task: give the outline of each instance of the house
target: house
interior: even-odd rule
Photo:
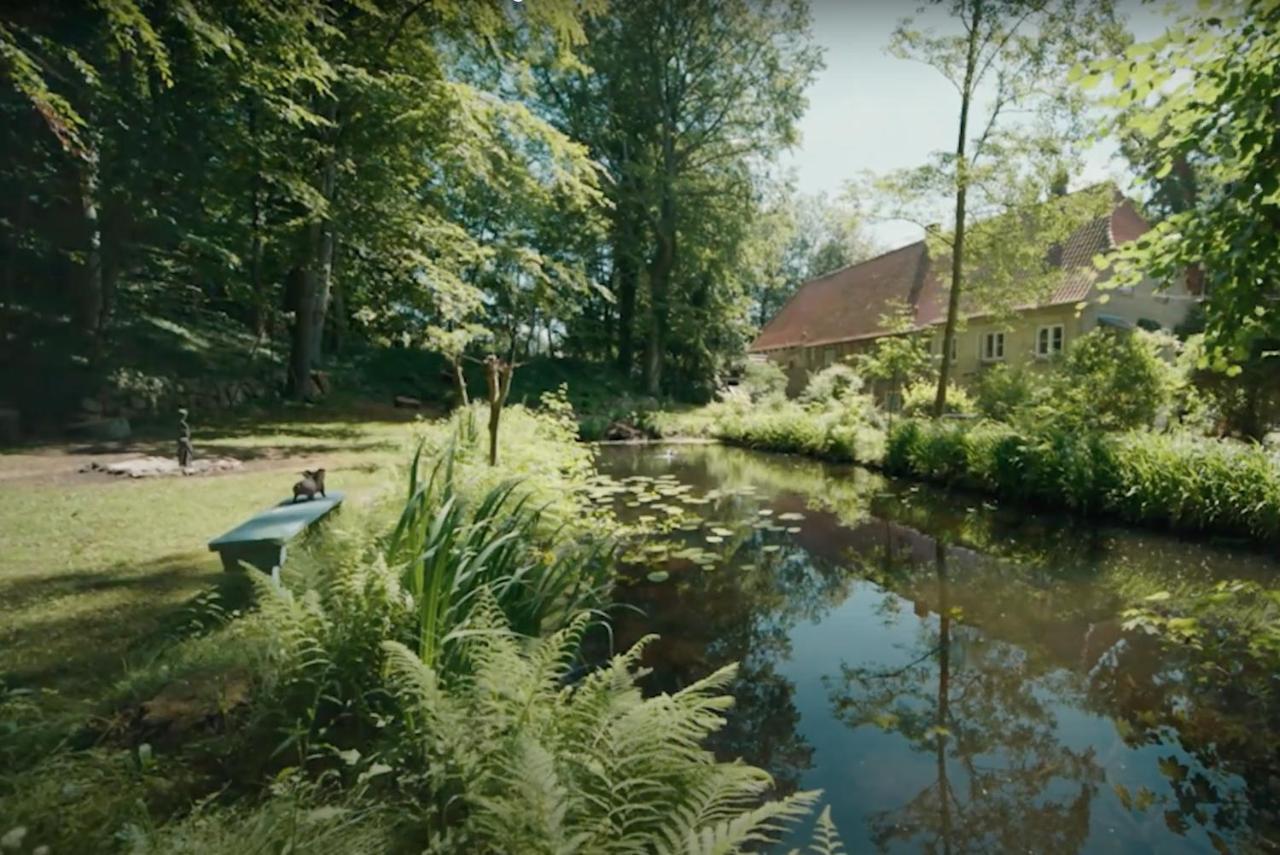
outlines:
[[[1110,271],[1097,271],[1092,262],[1093,257],[1138,237],[1150,229],[1129,200],[1117,196],[1112,211],[1078,227],[1060,247],[1052,250],[1064,272],[1050,296],[1016,310],[1013,321],[984,316],[981,311],[967,311],[954,339],[952,376],[961,384],[972,382],[986,366],[1004,363],[1021,364],[1047,360],[1067,349],[1073,340],[1100,325],[1173,329],[1183,321],[1199,293],[1194,281],[1180,281],[1158,290],[1156,281],[1146,280],[1131,287],[1100,290]],[[932,262],[923,240],[805,282],[760,332],[747,351],[755,358],[767,358],[781,364],[788,376],[788,394],[802,390],[810,374],[871,347],[878,338],[902,332],[884,328],[883,319],[904,307],[911,322],[909,333],[930,335],[930,351],[940,356],[947,309],[949,270]]]

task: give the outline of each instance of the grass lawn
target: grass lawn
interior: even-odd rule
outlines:
[[[184,605],[224,578],[216,554],[207,551],[206,541],[288,495],[300,469],[326,466],[328,488],[346,491],[349,503],[365,500],[387,483],[386,469],[405,462],[413,423],[395,412],[317,411],[279,412],[195,432],[198,454],[229,455],[247,461],[244,470],[216,476],[133,480],[76,472],[93,455],[65,444],[27,447],[0,454],[0,680],[10,686],[54,689],[70,704],[90,700],[121,674],[129,660],[156,648],[184,617]],[[172,454],[172,440],[146,437],[127,446],[107,448],[114,460],[137,452]]]

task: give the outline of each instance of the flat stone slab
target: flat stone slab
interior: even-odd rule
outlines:
[[[244,465],[241,461],[230,458],[198,458],[187,467],[181,467],[174,459],[155,456],[148,456],[109,463],[92,462],[78,470],[83,473],[90,472],[101,472],[112,475],[134,478],[205,475],[219,472],[239,470]]]
[[[210,550],[220,553],[225,568],[232,570],[241,560],[267,572],[272,572],[283,564],[287,543],[342,504],[344,493],[331,490],[327,496],[298,501],[286,500],[260,513],[208,543]]]

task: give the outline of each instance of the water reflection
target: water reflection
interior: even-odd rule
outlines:
[[[1053,705],[1045,699],[1080,692],[1079,680],[1049,669],[1016,646],[990,640],[972,628],[956,622],[950,595],[946,545],[940,540],[935,545],[930,595],[936,615],[918,601],[914,613],[923,615],[916,637],[906,652],[912,661],[901,667],[841,664],[838,676],[824,678],[835,717],[852,728],[873,725],[901,735],[911,750],[931,756],[935,767],[933,779],[903,805],[874,811],[869,820],[871,839],[880,850],[900,843],[916,850],[951,852],[991,851],[1078,852],[1089,833],[1089,806],[1103,776],[1092,747],[1077,751],[1061,744]]]
[[[1224,662],[1220,677],[1191,650],[1169,650],[1122,628],[1118,614],[1129,584],[1274,574],[1271,560],[1233,550],[995,508],[973,497],[956,497],[886,481],[870,473],[716,447],[685,447],[666,453],[650,449],[607,449],[600,468],[616,476],[677,476],[705,524],[672,534],[684,544],[714,544],[718,560],[700,565],[668,554],[644,563],[620,595],[645,610],[646,617],[621,615],[615,630],[621,645],[651,631],[663,636],[649,651],[651,689],[677,689],[729,661],[740,661],[736,709],[714,748],[770,769],[782,790],[823,787],[850,851],[1192,852],[1252,848],[1267,852],[1279,826],[1280,755],[1274,675],[1252,675],[1249,685]],[[647,581],[655,562],[669,575],[665,582]],[[784,526],[760,523],[803,514],[803,520]]]

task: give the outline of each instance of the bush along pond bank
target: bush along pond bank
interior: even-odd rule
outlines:
[[[719,402],[700,413],[653,417],[663,435],[679,435],[685,423],[694,426],[697,434],[741,447],[861,465],[901,477],[984,493],[1002,499],[1184,533],[1246,539],[1259,543],[1280,542],[1280,469],[1267,449],[1241,442],[1141,430],[1112,432],[1049,426],[1036,431],[985,420],[889,418],[871,406],[847,401],[817,406],[788,401],[762,406]]]
[[[814,790],[775,797],[769,774],[745,763],[718,761],[704,744],[724,724],[734,666],[727,666],[677,691],[646,697],[639,688],[639,659],[650,638],[599,662],[584,662],[583,634],[605,619],[617,563],[610,513],[591,498],[592,450],[576,441],[573,414],[553,401],[540,412],[512,406],[504,418],[504,465],[489,467],[474,412],[426,428],[401,485],[379,504],[353,509],[285,567],[280,588],[259,572],[246,572],[239,585],[194,604],[191,624],[166,642],[153,661],[126,674],[102,707],[101,722],[67,737],[63,724],[44,719],[38,699],[23,691],[0,691],[0,753],[7,765],[0,782],[0,830],[6,850],[165,853],[240,853],[251,839],[254,850],[320,853],[613,851],[752,852],[809,815],[821,795]],[[839,842],[826,812],[816,818],[817,851],[836,851]]]
[[[883,467],[887,472],[989,493],[1007,500],[1067,509],[1084,514],[1112,516],[1129,523],[1182,532],[1244,538],[1270,543],[1280,539],[1280,474],[1271,456],[1260,447],[1225,441],[1166,435],[1149,432],[1095,433],[1050,429],[1030,435],[999,424],[964,425],[911,420],[897,424],[889,433]]]

